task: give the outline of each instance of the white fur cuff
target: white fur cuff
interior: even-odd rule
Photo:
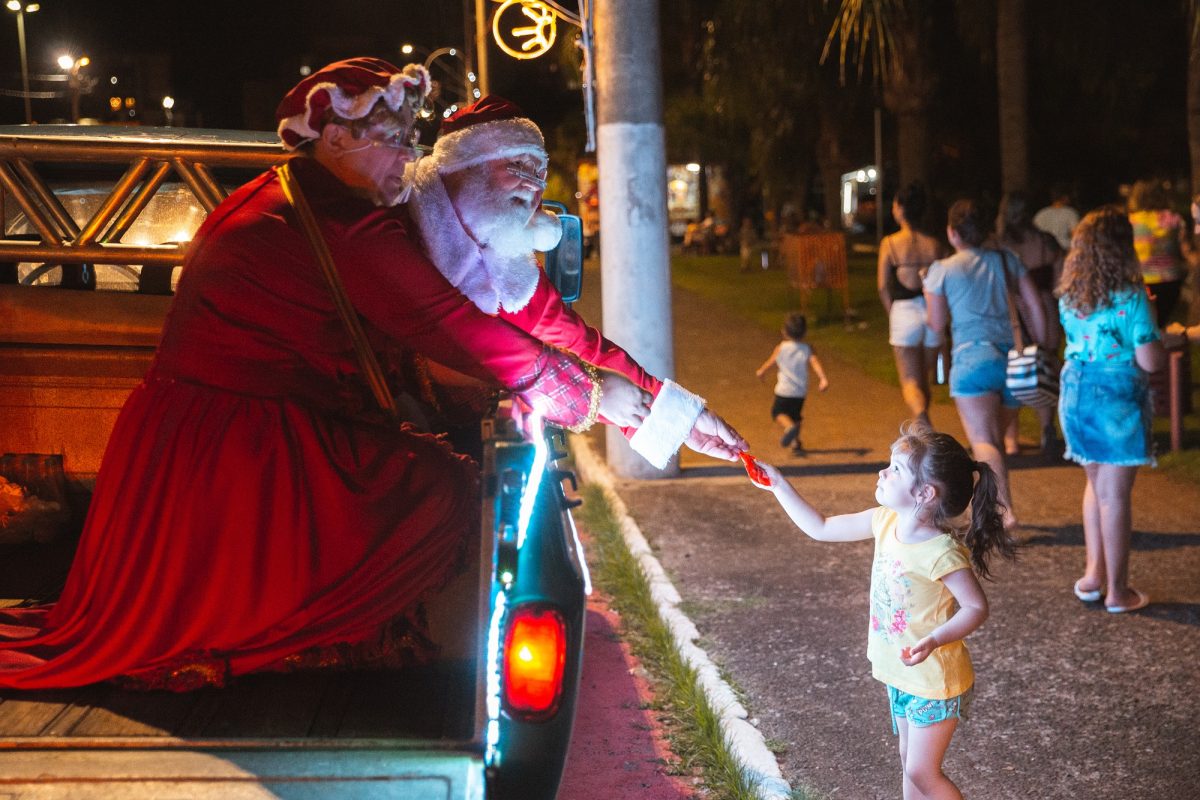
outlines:
[[[631,447],[657,469],[664,469],[670,460],[687,438],[704,408],[704,400],[668,379],[663,385],[651,408],[650,414],[629,440]]]

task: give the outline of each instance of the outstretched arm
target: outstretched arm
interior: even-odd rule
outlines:
[[[749,449],[749,444],[742,436],[720,417],[706,408],[701,412],[685,442],[690,449],[703,454],[730,461],[736,461],[739,453]]]
[[[775,364],[775,361],[778,356],[782,343],[778,343],[768,358],[756,371],[756,376],[761,380],[769,369]]]
[[[810,357],[809,362],[819,381],[818,390],[823,391],[827,390],[829,383],[820,361],[815,354]]]
[[[853,541],[872,538],[871,519],[876,509],[870,509],[853,514],[826,517],[805,500],[783,476],[777,467],[763,462],[758,463],[766,473],[770,483],[769,487],[759,487],[772,492],[784,510],[796,525],[811,538],[821,541]]]
[[[942,576],[941,580],[954,596],[960,609],[948,620],[910,648],[902,650],[901,661],[908,666],[914,666],[924,661],[936,648],[962,639],[982,625],[989,615],[988,601],[978,580],[969,566]]]

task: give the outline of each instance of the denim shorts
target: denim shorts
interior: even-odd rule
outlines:
[[[1155,463],[1151,433],[1152,414],[1148,375],[1134,364],[1116,364],[1109,362],[1085,362],[1068,360],[1062,370],[1060,383],[1059,416],[1066,443],[1065,457],[1082,464],[1095,463],[1123,466],[1151,465]]]
[[[889,345],[901,347],[918,347],[935,348],[941,345],[941,336],[926,325],[926,304],[923,295],[911,299],[893,300],[889,316]]]
[[[1007,389],[1006,384],[1008,343],[996,344],[990,342],[972,341],[956,345],[953,350],[949,380],[951,397],[975,397],[998,393],[1004,406],[1012,408],[1020,407],[1020,403]]]
[[[955,697],[943,700],[928,699],[905,693],[890,685],[885,684],[888,693],[893,735],[898,735],[897,717],[905,718],[910,726],[927,727],[952,718],[956,718],[965,721],[969,719],[969,709],[973,691],[973,687],[962,694]]]

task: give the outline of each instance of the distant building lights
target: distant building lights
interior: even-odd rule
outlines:
[[[467,71],[467,78],[470,83],[475,83],[477,79],[476,74],[472,71]]]
[[[876,169],[872,167],[867,169],[867,175],[868,179],[874,181],[877,177],[877,173]]]
[[[472,93],[474,98],[477,99],[481,98],[482,94],[480,89],[476,88],[477,89],[474,89]]]
[[[413,45],[406,43],[400,47],[400,52],[405,55],[411,55],[414,49]]]
[[[299,67],[299,74],[302,76],[309,76],[312,72],[312,66],[305,64]]]
[[[173,97],[168,95],[163,97],[162,102],[162,107],[166,110],[172,110],[175,104],[175,101]]]
[[[75,60],[71,55],[62,54],[57,59],[57,64],[61,70],[70,70],[75,64]]]
[[[110,84],[115,86],[116,85],[117,85],[119,81],[117,76],[111,76],[109,80]]]
[[[699,173],[701,169],[700,163],[692,162],[687,164],[686,165],[686,169],[690,172],[695,173]]]

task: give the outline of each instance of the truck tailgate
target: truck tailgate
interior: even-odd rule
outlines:
[[[353,749],[334,747],[322,749],[307,747],[293,750],[228,748],[151,750],[139,748],[48,750],[8,750],[0,753],[0,797],[13,800],[190,800],[244,800],[264,798],[285,798],[292,800],[351,798],[369,800],[483,800],[485,781],[481,754],[398,747]]]

